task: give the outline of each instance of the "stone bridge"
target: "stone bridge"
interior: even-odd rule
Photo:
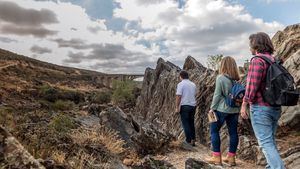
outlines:
[[[104,85],[106,87],[112,88],[113,81],[116,80],[121,81],[132,80],[143,77],[145,76],[142,74],[103,74],[105,75],[98,76],[96,79],[96,83],[98,83]]]

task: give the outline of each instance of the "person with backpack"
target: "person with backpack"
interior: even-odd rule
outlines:
[[[246,86],[246,90],[241,110],[241,114],[242,118],[247,119],[249,115],[248,115],[246,110],[248,105],[250,105],[250,117],[252,126],[259,145],[261,148],[267,162],[267,168],[274,169],[285,169],[284,164],[278,151],[275,139],[276,131],[278,125],[278,121],[281,115],[281,106],[289,106],[297,104],[299,95],[296,91],[293,78],[281,64],[281,62],[273,57],[274,49],[271,39],[266,33],[260,32],[259,33],[253,34],[249,37],[251,54],[255,56],[251,60],[248,71]]]
[[[189,75],[187,71],[182,70],[179,75],[179,77],[181,81],[177,86],[176,97],[176,112],[180,114],[182,124],[183,128],[186,138],[184,143],[187,145],[191,146],[195,146],[195,128],[194,121],[196,106],[196,86],[193,82],[189,80]]]
[[[213,122],[210,123],[210,129],[212,149],[212,154],[210,158],[205,160],[209,163],[218,165],[222,165],[222,159],[220,134],[219,132],[225,121],[226,123],[230,139],[229,150],[227,155],[223,162],[229,164],[231,167],[236,165],[235,159],[237,148],[239,142],[238,131],[237,131],[240,108],[244,94],[245,90],[243,86],[238,82],[240,78],[237,65],[235,61],[232,57],[227,56],[222,59],[220,64],[219,73],[216,79],[215,89],[211,106],[210,114],[214,113],[214,115],[217,119]]]

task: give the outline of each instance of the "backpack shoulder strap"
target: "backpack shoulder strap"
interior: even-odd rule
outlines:
[[[224,76],[228,79],[233,83],[234,81],[232,78],[227,75],[224,74]]]
[[[263,56],[256,56],[258,55],[254,56],[251,60],[255,58],[260,58],[264,60],[264,61],[270,65],[271,65],[275,62],[273,62],[268,58],[267,57],[262,55]]]

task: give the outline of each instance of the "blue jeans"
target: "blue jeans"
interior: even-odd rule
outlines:
[[[195,128],[194,121],[195,111],[195,107],[193,106],[183,105],[182,107],[181,105],[180,112],[181,120],[183,128],[186,138],[186,142],[191,143],[191,140],[195,140]]]
[[[284,164],[279,154],[276,143],[275,138],[275,136],[278,124],[278,121],[281,115],[281,108],[275,107],[271,107],[255,105],[251,105],[250,112],[251,110],[251,121],[253,129],[259,145],[261,147],[268,164],[265,168],[274,169],[285,169]]]
[[[230,139],[229,152],[232,153],[236,153],[237,148],[238,144],[239,141],[237,128],[238,124],[238,120],[239,114],[237,113],[232,114],[215,111],[218,120],[217,121],[210,124],[210,129],[212,148],[213,152],[221,152],[220,148],[221,146],[220,136],[219,132],[223,125],[225,121],[227,126]]]

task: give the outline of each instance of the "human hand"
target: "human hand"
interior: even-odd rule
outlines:
[[[243,103],[241,107],[240,114],[241,112],[241,117],[244,119],[248,119],[249,117],[247,113],[247,104],[243,102]]]
[[[180,112],[180,108],[178,107],[177,106],[175,112],[178,113]]]

